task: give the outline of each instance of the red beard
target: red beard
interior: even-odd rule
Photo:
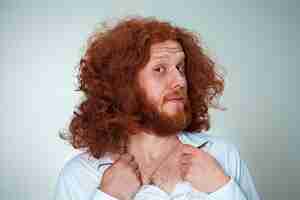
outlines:
[[[183,104],[184,102],[184,107],[183,111],[178,111],[171,116],[164,112],[159,111],[157,107],[158,107],[148,101],[146,96],[143,90],[139,89],[138,94],[139,98],[138,101],[140,108],[139,116],[141,116],[141,120],[139,123],[140,128],[151,131],[150,134],[154,134],[162,137],[167,136],[176,135],[180,131],[181,131],[189,125],[191,120],[191,116],[190,103],[188,99],[183,90],[177,91],[171,95],[176,95],[184,97]],[[169,101],[167,98],[165,98],[162,106]]]

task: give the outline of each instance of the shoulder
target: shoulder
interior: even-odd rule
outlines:
[[[198,146],[206,142],[207,142],[207,146],[206,144],[207,149],[215,150],[216,152],[225,153],[238,153],[238,149],[236,145],[231,141],[227,138],[221,136],[217,136],[205,133],[197,132],[181,132],[178,136],[181,141],[186,144],[189,144],[194,146]]]
[[[104,162],[108,159],[105,158],[97,159],[93,157],[87,152],[82,152],[75,155],[65,162],[64,165],[60,171],[56,185],[56,191],[55,193],[56,199],[88,199],[92,196],[100,182],[103,174],[104,169],[99,169],[98,167],[99,163]],[[62,197],[69,197],[67,198],[60,198]]]
[[[102,174],[98,167],[100,163],[104,162],[109,161],[109,157],[104,157],[99,159],[95,158],[89,153],[85,151],[77,154],[72,157],[66,161],[63,167],[60,172],[60,175],[65,177],[74,176],[81,176],[82,174],[89,173],[97,175],[98,175]]]
[[[110,158],[106,157],[101,158],[99,159],[95,158],[90,154],[87,152],[82,152],[75,155],[66,161],[60,171],[59,176],[59,182],[63,182],[64,184],[73,185],[77,183],[84,182],[88,184],[97,184],[102,177],[105,167],[100,168],[98,167],[101,163],[110,161]]]
[[[214,157],[223,168],[227,174],[232,176],[238,179],[240,175],[241,159],[239,150],[236,144],[231,141],[227,138],[220,136],[211,135],[206,133],[194,132],[182,132],[179,136],[180,139],[183,143],[188,144],[195,146],[198,146],[204,143],[204,142],[208,142],[207,145],[202,149]]]

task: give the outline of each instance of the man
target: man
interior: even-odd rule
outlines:
[[[215,64],[204,52],[196,35],[186,30],[158,20],[153,18],[136,18],[123,19],[116,25],[112,27],[106,27],[102,30],[95,33],[89,41],[87,51],[80,63],[79,88],[85,95],[85,100],[81,103],[70,124],[70,134],[69,141],[76,148],[85,148],[85,151],[67,162],[60,174],[55,193],[56,199],[69,199],[78,200],[93,199],[120,200],[137,199],[216,199],[245,200],[260,199],[248,169],[244,161],[240,159],[239,154],[235,146],[221,139],[201,132],[209,129],[209,121],[208,108],[212,106],[217,107],[213,101],[223,92],[224,84],[222,76],[216,72]]]

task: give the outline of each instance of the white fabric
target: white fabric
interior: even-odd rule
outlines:
[[[252,178],[245,162],[240,159],[240,155],[235,145],[232,144],[221,138],[203,133],[193,133],[183,132],[177,135],[182,143],[198,146],[207,141],[209,142],[203,149],[215,158],[223,168],[226,174],[231,177],[230,181],[216,191],[209,194],[195,190],[189,182],[181,182],[177,183],[173,191],[169,194],[158,187],[154,185],[143,185],[135,195],[133,199],[137,200],[208,200],[260,200],[261,198],[257,192]],[[101,189],[97,189],[100,184],[103,173],[109,166],[104,166],[98,168],[99,164],[113,161],[107,156],[100,159],[96,159],[84,151],[67,162],[61,171],[57,183],[55,193],[55,200],[119,200],[101,191]]]
[[[196,190],[192,187],[190,183],[186,182],[180,182],[176,184],[175,188],[171,194],[169,194],[165,192],[158,187],[153,185],[146,185],[142,186],[140,190],[137,193],[134,198],[134,200],[164,200],[168,199],[181,200],[199,200],[206,199],[207,195],[206,193],[200,192]]]

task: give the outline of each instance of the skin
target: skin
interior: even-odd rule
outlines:
[[[142,182],[141,181],[139,168],[137,163],[134,159],[134,156],[130,154],[124,154],[118,156],[113,165],[111,166],[104,172],[99,189],[108,194],[118,199],[123,200],[127,200],[132,199],[133,196],[140,187]],[[127,181],[121,181],[125,179]]]
[[[189,145],[182,144],[177,137],[177,132],[168,136],[161,137],[159,133],[153,133],[153,130],[142,129],[140,134],[133,135],[129,139],[128,150],[128,154],[121,155],[115,160],[114,164],[105,171],[100,186],[101,190],[121,200],[131,199],[134,194],[138,191],[141,185],[149,183],[149,178],[152,174],[154,178],[154,183],[170,193],[179,179],[189,181],[193,187],[203,192],[213,192],[227,183],[231,179],[224,172],[222,168],[212,156],[202,150]],[[150,50],[150,60],[138,75],[138,81],[147,96],[146,100],[154,104],[159,113],[172,118],[176,118],[180,120],[185,120],[184,107],[184,103],[187,92],[187,83],[185,75],[185,67],[184,63],[185,55],[180,44],[172,40],[168,40],[164,42],[153,44]],[[181,100],[176,99],[175,91],[181,91]],[[166,184],[161,177],[170,177]],[[171,151],[174,151],[170,158],[164,159]],[[120,180],[127,180],[123,182]],[[156,171],[153,175],[154,170]]]
[[[158,106],[158,111],[166,114],[172,116],[179,112],[183,112],[183,101],[167,100],[171,97],[175,90],[181,89],[183,88],[185,97],[186,96],[187,84],[184,71],[185,71],[184,61],[185,55],[181,47],[178,43],[171,41],[166,41],[166,42],[154,44],[151,49],[151,56],[149,61],[143,70],[139,74],[138,81],[143,84],[140,84],[146,93],[149,101]]]

